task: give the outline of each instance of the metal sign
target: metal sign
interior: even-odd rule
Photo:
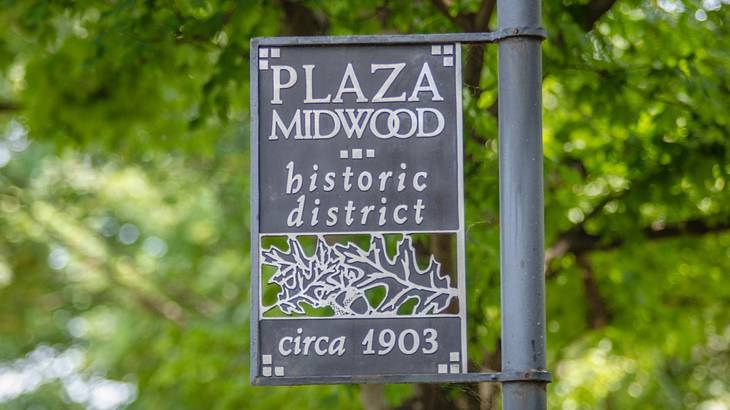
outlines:
[[[417,41],[397,41],[398,37],[361,38],[357,41],[334,38],[273,38],[253,40],[251,52],[252,172],[251,377],[253,384],[293,384],[376,381],[440,380],[466,372],[466,325],[463,216],[461,72],[460,43],[420,35]],[[456,262],[451,266],[418,248],[428,234],[447,235],[456,246]]]

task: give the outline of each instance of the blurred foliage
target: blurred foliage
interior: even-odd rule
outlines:
[[[252,0],[100,1],[0,0],[0,409],[89,408],[362,408],[357,386],[251,388],[248,381],[248,169],[248,50],[251,37],[298,33],[317,34],[444,32],[493,29],[497,24],[490,0],[416,1],[355,0],[261,2]],[[726,186],[730,173],[730,4],[719,0],[544,1],[544,23],[551,36],[544,44],[544,122],[549,366],[555,381],[548,387],[550,408],[730,409],[730,192]],[[496,118],[497,46],[471,47],[465,54],[466,81],[465,110],[470,359],[475,369],[496,368],[499,340],[499,238]],[[453,386],[438,390],[456,407],[465,408],[476,398],[486,408],[495,403],[492,392]],[[408,406],[422,390],[412,386],[387,386],[384,394],[390,406]]]

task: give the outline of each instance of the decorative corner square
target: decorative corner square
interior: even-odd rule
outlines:
[[[443,57],[443,63],[445,67],[452,67],[453,65],[453,56]]]
[[[278,48],[271,48],[270,51],[270,57],[273,58],[279,58],[280,56],[280,49]]]
[[[259,63],[259,69],[262,70],[267,70],[269,67],[268,60],[260,60]]]
[[[441,45],[432,45],[431,50],[431,54],[434,55],[441,55]]]
[[[349,154],[348,150],[340,150],[339,154],[339,158],[342,159],[347,159],[349,158]]]
[[[460,358],[460,353],[458,352],[450,352],[450,361],[453,362],[458,362]]]
[[[366,157],[369,158],[374,158],[375,156],[375,150],[373,149],[366,149]]]
[[[448,373],[448,365],[446,364],[438,364],[438,368],[437,372],[440,374],[444,374]]]
[[[453,46],[452,44],[448,44],[443,46],[443,54],[445,55],[449,55],[453,54],[454,50]]]
[[[264,377],[271,377],[272,375],[272,368],[269,366],[264,366],[262,369],[262,373]]]
[[[267,48],[259,48],[259,57],[262,58],[267,58],[269,55],[269,49]]]
[[[272,355],[262,355],[262,364],[265,365],[271,365],[272,363]]]
[[[356,148],[358,149],[352,149],[352,158],[355,159],[362,159],[363,157],[362,149]]]
[[[453,374],[460,373],[460,365],[458,364],[450,364],[449,368],[451,373]]]
[[[282,366],[277,366],[274,368],[274,372],[275,376],[280,377],[284,376],[284,367]]]

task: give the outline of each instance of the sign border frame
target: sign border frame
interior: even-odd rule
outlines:
[[[250,175],[251,179],[250,204],[250,251],[251,255],[249,296],[250,304],[250,336],[249,377],[252,385],[349,384],[360,383],[433,383],[468,382],[476,376],[482,381],[499,381],[499,373],[468,373],[466,290],[465,223],[463,165],[464,161],[463,134],[463,88],[461,47],[463,43],[475,43],[494,42],[500,39],[500,33],[449,33],[441,34],[383,35],[275,37],[251,38],[249,52],[250,81],[249,85],[250,105]],[[457,199],[458,230],[426,231],[397,231],[346,232],[355,235],[382,234],[445,233],[456,234],[456,254],[457,286],[459,298],[459,312],[456,316],[461,317],[461,372],[445,374],[409,374],[267,377],[259,376],[259,338],[258,323],[262,319],[260,305],[260,245],[262,236],[277,236],[277,234],[260,234],[259,147],[259,76],[258,62],[260,46],[298,46],[428,44],[434,43],[454,43],[455,92],[457,119],[456,127],[457,151]],[[336,235],[331,232],[306,232],[301,235]],[[286,320],[291,318],[275,318],[279,320]],[[410,316],[403,315],[404,320]],[[352,320],[360,319],[353,316]]]

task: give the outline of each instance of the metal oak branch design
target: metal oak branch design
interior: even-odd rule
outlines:
[[[322,236],[318,237],[314,255],[310,257],[305,254],[299,241],[292,237],[287,240],[289,248],[286,252],[275,247],[262,250],[262,262],[278,269],[267,283],[278,285],[280,290],[275,304],[265,307],[266,312],[278,307],[284,314],[306,314],[304,303],[314,308],[332,307],[335,316],[346,316],[397,315],[400,308],[412,299],[416,302],[411,314],[422,315],[442,313],[458,294],[458,290],[451,287],[449,277],[441,274],[441,264],[431,256],[427,269],[419,269],[411,237],[407,234],[398,242],[396,255],[392,259],[388,257],[383,235],[373,235],[367,251],[352,243],[328,245]],[[366,291],[383,287],[384,295],[377,303],[367,296]]]

